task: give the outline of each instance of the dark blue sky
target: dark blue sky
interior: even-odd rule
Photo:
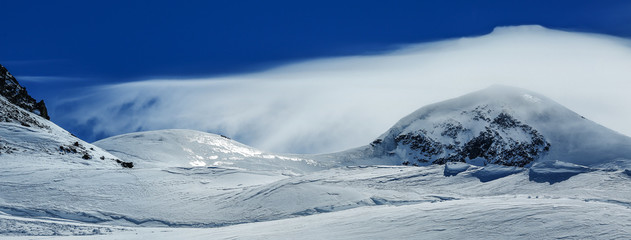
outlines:
[[[631,38],[631,1],[559,1],[539,0],[517,1],[506,0],[494,1],[297,1],[218,1],[66,1],[28,1],[0,0],[2,28],[0,32],[0,63],[7,67],[37,99],[45,99],[50,105],[81,87],[110,83],[131,81],[156,77],[176,77],[209,76],[254,71],[287,62],[320,57],[365,54],[387,51],[398,45],[485,34],[491,32],[495,26],[537,24],[550,28],[601,33]],[[63,110],[51,110],[53,122],[56,114],[63,114]]]

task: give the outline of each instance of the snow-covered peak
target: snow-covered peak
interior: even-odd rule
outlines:
[[[496,164],[515,166],[525,166],[537,161],[557,160],[590,166],[607,164],[622,159],[631,159],[631,139],[595,123],[566,108],[550,99],[537,93],[524,89],[499,85],[495,85],[488,88],[459,97],[423,107],[402,119],[370,145],[366,151],[372,156],[394,156],[399,158],[401,163],[418,165],[435,163],[442,164],[448,162],[466,162],[477,165]]]
[[[571,112],[555,102],[541,95],[534,92],[519,88],[502,85],[494,85],[485,89],[464,95],[460,97],[429,105],[423,107],[403,118],[393,126],[393,129],[408,127],[413,123],[430,117],[437,120],[441,118],[451,118],[452,112],[471,110],[476,108],[489,110],[496,112],[505,112],[522,117],[526,117],[532,115],[533,113],[542,114],[547,110],[556,109],[561,109],[565,112]]]

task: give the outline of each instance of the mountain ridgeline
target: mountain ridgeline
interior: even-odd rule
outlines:
[[[43,166],[49,166],[55,163],[63,163],[65,168],[70,168],[78,166],[117,168],[119,166],[126,168],[133,168],[133,162],[123,162],[113,155],[93,145],[83,141],[49,120],[46,107],[43,100],[38,102],[28,94],[26,90],[4,67],[0,65],[0,102],[0,160],[5,160],[1,163],[7,169],[12,167]]]
[[[589,120],[546,97],[524,89],[504,86],[494,86],[459,97],[423,107],[405,117],[367,146],[336,153],[315,155],[269,154],[217,135],[194,131],[174,130],[165,130],[116,136],[94,143],[108,150],[98,154],[104,158],[116,159],[119,164],[125,163],[107,152],[114,152],[128,162],[137,162],[141,167],[182,165],[201,166],[216,166],[231,165],[246,169],[257,169],[276,170],[295,173],[304,173],[334,167],[360,165],[413,165],[417,166],[458,162],[479,166],[494,165],[517,167],[528,167],[539,162],[548,163],[557,161],[589,167],[631,168],[631,138],[606,128]],[[28,93],[4,67],[0,65],[0,123],[6,123],[7,134],[16,132],[18,127],[9,124],[17,124],[25,128],[36,128],[43,132],[46,138],[63,136],[63,143],[52,142],[38,143],[34,149],[49,145],[55,148],[41,150],[49,155],[75,153],[76,144],[88,145],[45,119],[49,119],[43,100],[38,102],[33,98]],[[0,144],[4,149],[19,149],[30,144],[18,139],[12,139],[2,136]],[[90,160],[95,154],[89,152],[98,148],[91,146],[80,155]]]
[[[36,114],[48,120],[50,120],[47,109],[43,100],[37,101],[32,97],[28,94],[26,88],[20,85],[15,78],[4,66],[0,65],[0,95],[4,96],[9,102],[18,106],[28,111]]]

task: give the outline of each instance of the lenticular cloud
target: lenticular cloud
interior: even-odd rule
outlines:
[[[88,94],[66,100],[53,107],[72,109],[68,114],[56,117],[61,125],[72,131],[76,129],[91,129],[84,137],[94,140],[99,137],[144,130],[175,128],[188,128],[227,135],[247,144],[272,152],[315,153],[337,151],[369,143],[402,117],[424,105],[454,97],[495,84],[505,84],[529,89],[544,94],[590,119],[627,135],[631,135],[631,109],[627,105],[631,100],[628,90],[631,86],[631,41],[603,35],[552,30],[537,26],[498,27],[488,35],[403,46],[395,51],[379,55],[342,57],[314,60],[285,65],[257,73],[208,78],[182,79],[156,79],[97,87]]]

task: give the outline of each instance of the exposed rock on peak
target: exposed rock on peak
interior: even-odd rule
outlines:
[[[507,112],[488,109],[485,105],[469,111],[464,110],[457,116],[433,123],[431,127],[414,130],[410,129],[397,134],[393,134],[395,144],[383,150],[400,156],[406,159],[403,163],[416,165],[428,163],[439,164],[444,164],[448,162],[466,162],[482,164],[496,164],[522,167],[541,157],[549,151],[550,143],[538,131],[516,119]]]
[[[28,111],[36,114],[50,121],[50,117],[48,116],[47,109],[43,100],[37,101],[32,97],[28,94],[26,89],[18,83],[14,76],[10,74],[8,70],[4,66],[0,65],[0,95],[5,97],[9,102]]]
[[[342,161],[352,164],[374,164],[385,159],[391,164],[415,165],[442,164],[453,162],[464,162],[478,166],[490,164],[524,167],[536,162],[561,161],[579,165],[608,167],[624,159],[631,159],[631,138],[615,132],[587,119],[544,96],[524,89],[496,85],[491,87],[456,98],[425,106],[403,118],[391,128],[368,146],[340,153],[334,156]]]

